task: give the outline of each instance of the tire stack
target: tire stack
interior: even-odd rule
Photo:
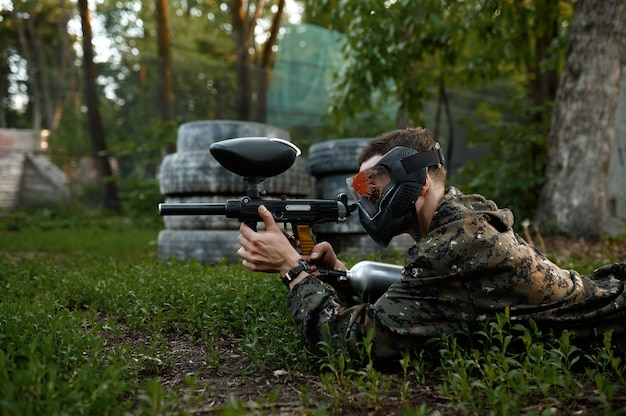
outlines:
[[[358,173],[358,157],[362,149],[370,139],[366,138],[346,138],[314,144],[309,149],[309,169],[311,174],[315,179],[315,197],[321,199],[335,199],[338,193],[347,193],[350,202],[354,202],[352,196],[347,189],[346,178]],[[362,257],[372,254],[382,254],[388,249],[381,247],[370,238],[361,225],[356,210],[345,223],[330,223],[315,225],[315,233],[318,241],[329,241],[337,253],[352,254]],[[407,235],[402,235],[394,238],[389,245],[389,248],[404,252],[413,244],[413,240]]]
[[[219,164],[210,153],[209,148],[212,143],[230,138],[245,137],[273,137],[290,140],[289,133],[283,129],[260,123],[233,121],[197,121],[183,124],[179,128],[177,136],[177,152],[166,156],[163,160],[158,175],[161,194],[165,196],[165,203],[209,202],[214,203],[223,203],[228,199],[240,199],[246,195],[247,185],[243,178],[230,172]],[[190,216],[163,216],[165,229],[160,232],[158,238],[158,258],[162,260],[196,260],[205,264],[213,264],[223,261],[238,261],[236,252],[239,247],[236,240],[240,223],[237,219],[228,219],[223,216],[198,215]],[[289,198],[299,198],[310,197],[313,180],[308,172],[306,160],[298,157],[293,166],[283,174],[263,180],[261,187],[265,192],[263,199],[278,198],[284,194]]]

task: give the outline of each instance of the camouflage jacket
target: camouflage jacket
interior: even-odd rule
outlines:
[[[402,279],[391,286],[386,293],[373,304],[343,305],[332,288],[311,275],[295,286],[287,298],[288,307],[311,347],[322,341],[354,351],[367,332],[373,330],[373,354],[380,358],[392,358],[409,349],[420,348],[429,339],[492,319],[508,307],[512,320],[534,320],[540,327],[569,330],[583,336],[596,336],[607,329],[625,331],[623,322],[626,317],[626,295],[624,291],[626,264],[616,264],[602,268],[587,278],[574,271],[561,269],[512,231],[513,215],[509,209],[498,209],[495,203],[479,195],[464,195],[458,189],[450,187],[433,216],[429,233],[408,250]]]

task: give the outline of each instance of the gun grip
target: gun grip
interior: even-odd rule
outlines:
[[[312,250],[315,245],[315,242],[309,225],[295,225],[295,233],[297,241],[299,242],[300,254],[309,256]]]

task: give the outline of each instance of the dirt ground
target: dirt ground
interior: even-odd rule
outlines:
[[[544,253],[555,256],[559,259],[564,261],[570,258],[574,254],[580,255],[583,260],[602,260],[612,256],[616,262],[626,262],[626,243],[612,240],[590,240],[582,238],[572,238],[562,235],[556,235],[544,237],[540,237],[531,235],[530,239],[532,240],[534,246],[538,248]]]
[[[193,393],[199,400],[193,405],[181,403],[186,412],[193,414],[214,415],[235,396],[245,404],[255,403],[245,411],[249,414],[263,414],[286,415],[315,414],[322,403],[331,401],[320,387],[318,378],[314,375],[289,373],[279,368],[260,374],[252,369],[252,365],[239,350],[242,340],[234,339],[225,339],[217,346],[219,350],[219,366],[213,367],[206,362],[208,352],[202,343],[193,341],[187,333],[170,333],[167,337],[167,356],[158,358],[139,355],[133,356],[133,360],[150,362],[146,367],[151,369],[141,376],[147,378],[158,376],[164,387],[187,389],[187,393]],[[533,243],[537,246],[545,246],[544,252],[566,260],[576,252],[584,258],[605,259],[610,252],[616,260],[626,261],[626,243],[567,238],[562,236],[552,236]],[[437,411],[442,415],[459,415],[463,413],[454,409],[452,405],[438,390],[439,381],[433,373],[430,384],[420,385],[412,384],[410,395],[414,398],[412,406],[416,407],[425,402],[431,411]],[[377,408],[364,405],[362,401],[348,397],[340,412],[341,415],[395,415],[401,408],[397,397],[389,397]],[[128,330],[122,325],[117,325],[122,336],[106,340],[110,347],[115,349],[115,344],[148,346],[152,343],[148,336],[142,336]],[[589,399],[594,393],[590,391],[571,409],[556,411],[552,414],[598,415],[603,413]],[[201,386],[200,390],[189,392],[185,377],[192,375],[198,378],[195,386]],[[541,413],[546,410],[530,402],[526,410]],[[277,392],[277,396],[269,400],[262,399]],[[304,389],[307,400],[303,401],[301,393]]]

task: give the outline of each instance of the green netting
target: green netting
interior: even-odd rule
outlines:
[[[322,123],[321,118],[326,112],[331,100],[329,92],[333,82],[333,75],[344,62],[340,46],[341,34],[315,26],[306,24],[284,24],[281,30],[282,34],[277,44],[279,48],[268,93],[268,123],[279,126],[317,126]]]

